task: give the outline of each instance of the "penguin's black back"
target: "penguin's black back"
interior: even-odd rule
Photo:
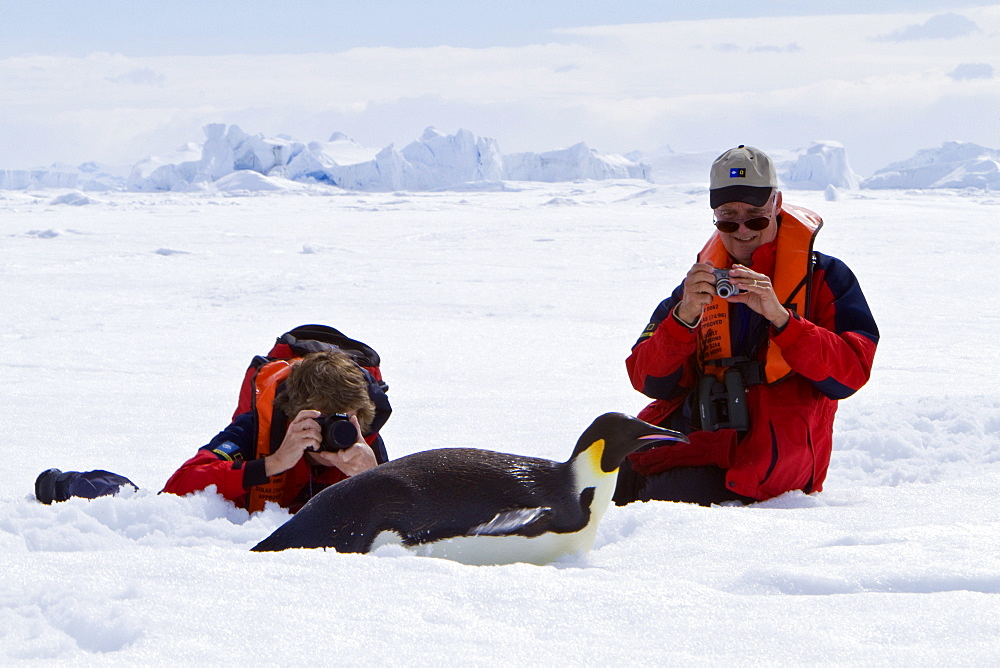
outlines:
[[[395,531],[408,546],[464,535],[496,518],[498,514],[527,509],[542,509],[526,524],[506,531],[513,535],[535,536],[548,532],[565,533],[577,531],[590,519],[589,495],[578,493],[568,463],[471,448],[448,448],[419,452],[378,466],[327,488],[307,503],[298,513],[252,549],[256,551],[275,551],[295,547],[329,547],[341,552],[367,552],[380,531]]]

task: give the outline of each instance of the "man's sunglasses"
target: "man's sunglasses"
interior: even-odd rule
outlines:
[[[755,231],[761,231],[768,227],[771,221],[770,217],[758,217],[743,221],[742,224],[750,230]],[[715,220],[714,224],[720,232],[727,233],[734,233],[741,227],[739,222],[720,220]]]

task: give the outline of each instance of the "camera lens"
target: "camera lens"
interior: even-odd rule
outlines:
[[[322,428],[322,439],[321,450],[333,452],[350,448],[358,441],[358,431],[345,415],[338,414],[324,417],[318,419]]]
[[[735,293],[735,289],[731,282],[727,279],[719,279],[716,284],[716,293],[721,298],[727,298]]]
[[[337,421],[328,426],[324,434],[324,444],[330,449],[345,449],[351,447],[357,441],[357,431],[352,423],[345,421]],[[330,447],[330,444],[334,444],[339,447],[334,448]]]

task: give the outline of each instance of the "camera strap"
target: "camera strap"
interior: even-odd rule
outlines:
[[[765,365],[762,361],[742,356],[711,360],[707,360],[703,363],[708,366],[737,369],[740,373],[746,386],[762,384],[766,383]]]

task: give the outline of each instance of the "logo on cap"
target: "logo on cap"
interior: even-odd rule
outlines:
[[[730,168],[730,178],[746,178],[746,168]]]

